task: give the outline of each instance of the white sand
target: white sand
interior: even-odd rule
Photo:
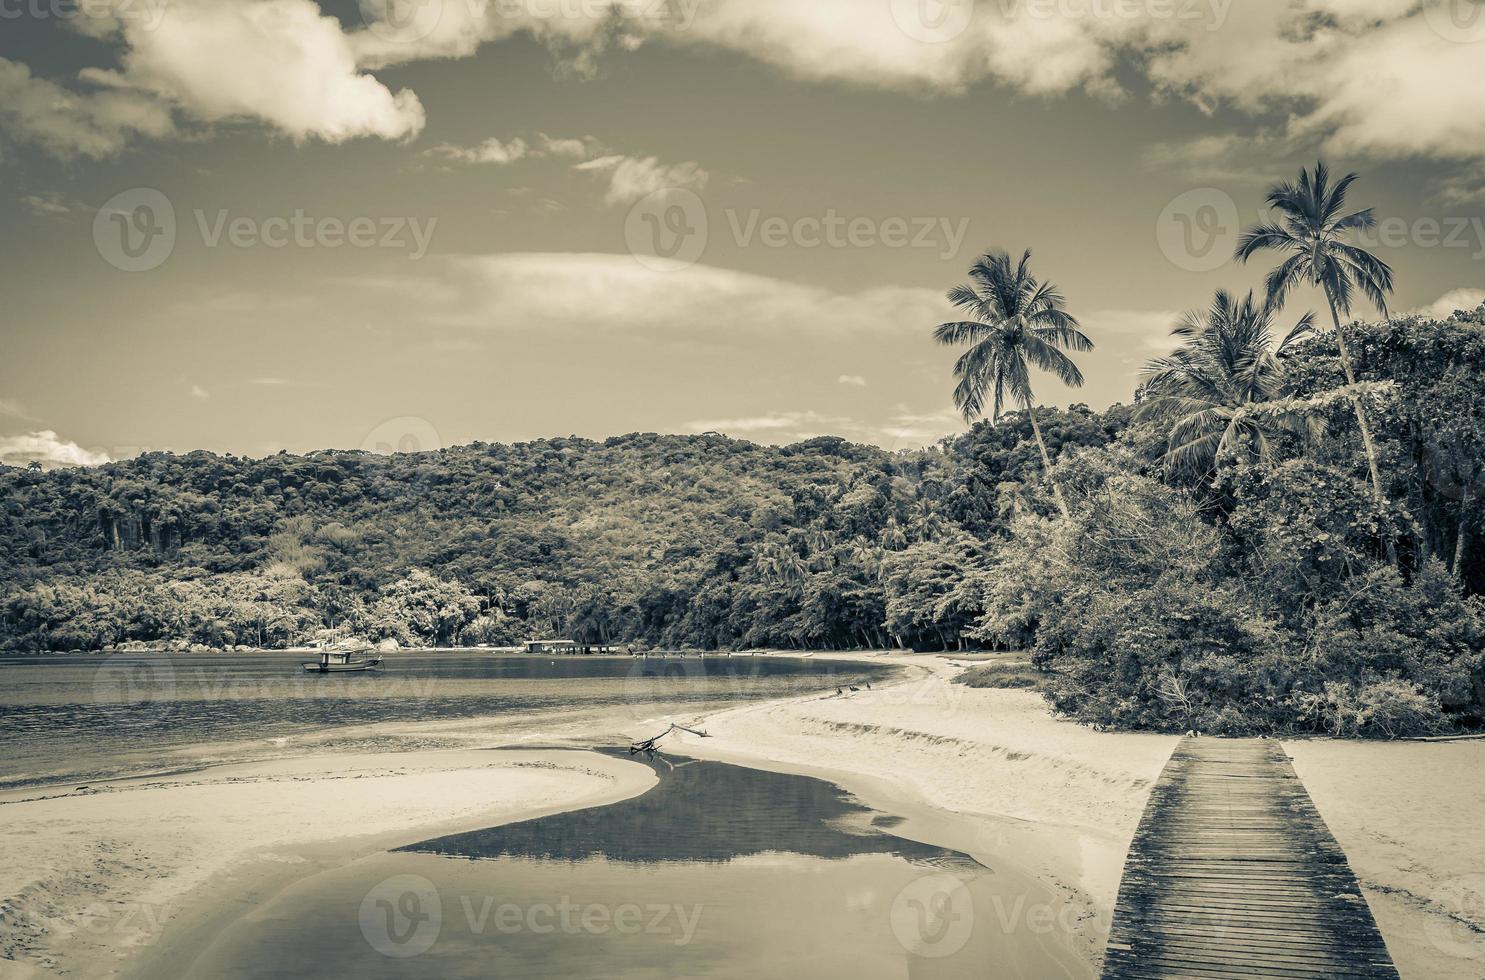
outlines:
[[[118,781],[44,800],[37,791],[0,794],[0,978],[59,975],[107,976],[131,953],[130,970],[168,954],[189,956],[194,936],[272,887],[275,861],[283,882],[374,850],[446,833],[634,796],[654,783],[650,769],[588,753],[537,750],[499,753],[462,749],[405,753],[329,755],[214,768],[176,777]],[[712,738],[673,734],[662,745],[685,754],[828,778],[881,809],[909,818],[916,830],[1001,868],[1009,864],[1055,886],[1064,901],[1084,909],[1069,936],[1090,962],[1100,958],[1127,849],[1152,786],[1177,740],[1168,736],[1101,733],[1051,717],[1041,696],[1023,691],[977,690],[949,683],[960,670],[941,657],[862,656],[874,662],[908,665],[907,678],[869,691],[748,704],[714,713],[703,721]],[[1296,768],[1350,859],[1404,978],[1481,980],[1485,967],[1485,743],[1385,744],[1318,741],[1288,743]],[[655,735],[670,718],[652,718],[630,726],[635,738]],[[168,925],[186,951],[149,947]],[[474,725],[468,733],[476,742],[501,738]]]
[[[126,956],[149,946],[187,908],[192,890],[248,866],[282,865],[285,872],[314,870],[306,853],[336,843],[349,856],[434,835],[635,796],[655,783],[649,768],[587,753],[454,751],[319,757],[218,767],[176,777],[117,781],[46,799],[40,791],[0,794],[0,819],[5,845],[0,853],[0,978],[66,974],[94,977],[112,974]]]
[[[1038,877],[1059,883],[1089,911],[1077,937],[1092,960],[1101,956],[1127,850],[1151,788],[1175,745],[1174,737],[1144,734],[1106,734],[1051,717],[1042,696],[1025,691],[974,689],[949,682],[960,671],[941,657],[874,657],[873,661],[912,664],[912,675],[903,681],[841,696],[813,697],[729,709],[705,719],[710,739],[681,734],[669,747],[696,756],[822,776],[892,813],[924,803],[956,815],[958,824],[974,828],[965,848],[993,865],[1011,860]],[[635,727],[634,734],[655,734],[653,722]]]
[[[1477,980],[1485,976],[1485,742],[1377,743],[1308,740],[1285,743],[1300,777],[1350,861],[1401,975],[1407,980]]]

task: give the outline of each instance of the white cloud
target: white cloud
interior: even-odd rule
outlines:
[[[28,421],[38,421],[28,411],[20,401],[10,398],[0,398],[0,415]]]
[[[45,467],[78,466],[94,466],[110,462],[110,457],[104,453],[85,450],[74,442],[62,440],[53,430],[40,430],[23,435],[0,437],[0,462],[12,466],[26,466],[32,461],[39,461]]]
[[[868,382],[864,377],[857,375],[846,375],[842,374],[837,379],[837,383],[841,385],[859,387],[863,388],[868,386]]]
[[[309,0],[176,0],[158,23],[120,17],[117,34],[126,43],[121,71],[84,70],[82,78],[124,90],[151,93],[195,118],[208,122],[245,118],[260,120],[297,139],[318,138],[334,143],[366,135],[396,140],[416,135],[424,126],[424,109],[411,90],[395,92],[359,69],[350,41],[338,22]]]
[[[206,400],[210,398],[210,393],[200,385],[192,384],[190,388],[190,394],[192,398],[199,400]]]
[[[897,410],[888,423],[877,430],[875,442],[893,449],[907,444],[926,445],[934,443],[945,436],[964,431],[966,425],[959,413],[952,408],[929,412],[913,412],[900,405]]]
[[[868,3],[855,0],[715,0],[704,4],[659,4],[630,0],[613,12],[605,5],[527,5],[427,3],[393,44],[387,24],[352,36],[361,64],[371,66],[428,57],[465,57],[484,43],[524,31],[553,46],[631,49],[643,43],[722,48],[742,53],[798,78],[874,87],[959,94],[978,82],[995,81],[1025,93],[1048,96],[1083,90],[1113,98],[1126,96],[1116,73],[1132,65],[1154,84],[1157,98],[1180,96],[1209,111],[1228,104],[1256,115],[1279,111],[1289,117],[1292,136],[1322,142],[1330,150],[1400,158],[1419,154],[1472,159],[1485,155],[1485,87],[1479,84],[1480,45],[1450,40],[1437,9],[1452,0],[1214,0],[1197,3],[1058,3],[1038,0],[960,5],[974,16],[942,33],[915,21],[922,6],[910,0]]]
[[[816,437],[827,432],[843,432],[858,429],[857,425],[848,418],[827,416],[814,411],[777,411],[760,415],[735,418],[709,419],[687,422],[684,427],[691,432],[717,432],[741,438],[775,444],[793,443]]]
[[[40,217],[55,218],[61,218],[82,207],[71,201],[59,192],[48,191],[37,194],[30,194],[22,197],[21,202],[33,214]]]
[[[394,277],[352,280],[363,300],[410,323],[508,332],[673,334],[698,339],[752,335],[868,336],[885,333],[921,335],[949,314],[949,306],[938,290],[885,286],[845,293],[770,277],[700,265],[673,272],[654,271],[628,255],[579,253],[512,253],[424,260],[415,271]]]
[[[34,77],[26,65],[0,57],[0,130],[19,142],[36,144],[58,158],[69,159],[77,156],[98,159],[117,153],[135,136],[164,137],[175,129],[168,111],[151,98],[134,93],[115,91],[76,93],[43,78]]]
[[[1123,361],[1143,363],[1149,356],[1167,353],[1177,347],[1177,341],[1171,339],[1170,333],[1181,317],[1180,313],[1172,311],[1105,310],[1079,316],[1085,331],[1101,348],[1117,352]]]
[[[1409,311],[1410,313],[1419,314],[1435,319],[1446,319],[1453,313],[1460,310],[1473,311],[1485,302],[1485,289],[1469,288],[1461,288],[1450,291],[1432,303]]]
[[[78,76],[93,88],[78,93],[49,80],[34,77],[27,66],[0,58],[0,126],[15,139],[39,145],[55,156],[102,158],[118,153],[135,136],[163,137],[175,132],[174,114],[205,123],[244,119],[260,121],[296,139],[316,138],[334,142],[360,137],[399,139],[415,136],[424,126],[424,108],[410,89],[394,93],[359,67],[349,39],[336,19],[325,15],[313,0],[173,0],[164,16],[145,18],[130,15],[138,0],[95,0],[95,15],[111,3],[119,15],[71,18],[72,26],[101,40],[122,45],[119,69],[85,67]]]
[[[710,175],[696,163],[690,161],[672,165],[663,164],[655,157],[637,157],[618,155],[608,155],[574,165],[574,170],[608,176],[609,184],[605,197],[606,204],[615,205],[633,203],[656,191],[686,188],[698,190],[704,188]]]
[[[519,136],[504,141],[494,136],[472,146],[442,143],[423,152],[425,156],[466,164],[503,166],[529,158],[536,159],[554,157],[581,159],[600,149],[600,144],[591,137],[577,138],[555,138],[539,132],[532,142]]]

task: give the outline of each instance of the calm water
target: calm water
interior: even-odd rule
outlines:
[[[898,836],[898,822],[869,810],[826,782],[715,763],[661,758],[653,762],[662,779],[654,789],[631,801],[428,841],[305,879],[237,920],[198,957],[189,976],[225,980],[293,978],[529,977],[948,978],[1084,978],[1090,973],[1036,913],[1057,919],[1055,901],[1039,884],[958,853]]]
[[[298,667],[307,654],[265,653],[213,655],[134,654],[0,659],[0,788],[59,779],[86,779],[302,750],[367,737],[365,726],[376,725],[380,738],[392,730],[403,744],[417,737],[435,741],[458,720],[483,719],[492,730],[546,725],[545,734],[606,734],[619,725],[668,714],[690,714],[740,699],[788,696],[887,674],[888,668],[804,658],[756,657],[664,659],[541,657],[456,653],[392,655],[382,671],[308,676]]]

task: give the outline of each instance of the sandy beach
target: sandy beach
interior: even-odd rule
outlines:
[[[746,706],[721,712],[706,720],[707,739],[681,734],[676,744],[695,756],[823,777],[834,781],[875,807],[900,815],[913,815],[934,831],[938,843],[966,851],[992,867],[1010,862],[1057,889],[1062,900],[1077,909],[1076,924],[1064,938],[1092,963],[1101,958],[1126,853],[1149,792],[1177,740],[1166,735],[1102,733],[1051,717],[1041,696],[1023,691],[968,688],[951,681],[961,670],[943,657],[863,655],[907,667],[905,677],[875,689]]]
[[[1485,836],[1479,821],[1485,810],[1485,741],[1435,742],[1359,742],[1308,740],[1285,743],[1297,770],[1326,822],[1346,852],[1402,977],[1420,980],[1478,980],[1485,975]]]
[[[1158,735],[1102,733],[1052,717],[1040,696],[1026,691],[975,689],[953,684],[953,658],[877,657],[910,665],[911,676],[876,690],[742,707],[708,718],[708,740],[682,734],[685,751],[701,756],[821,776],[841,784],[872,804],[896,813],[922,806],[952,815],[960,846],[991,864],[1012,855],[1032,872],[1061,885],[1085,913],[1073,938],[1095,962],[1100,959],[1129,844],[1148,796],[1177,739]],[[1485,742],[1386,742],[1315,739],[1283,743],[1320,812],[1349,857],[1390,951],[1404,980],[1480,980],[1485,974],[1485,848],[1477,817],[1485,811]]]
[[[628,798],[655,784],[649,768],[578,749],[476,748],[520,741],[472,720],[460,749],[340,752],[200,769],[179,774],[0,794],[7,846],[0,858],[0,977],[170,975],[189,962],[222,924],[291,882],[381,850],[433,836]],[[829,779],[876,808],[904,819],[897,832],[970,853],[992,868],[1011,867],[1053,890],[1058,904],[1075,910],[1055,938],[1093,966],[1101,959],[1126,852],[1150,791],[1177,740],[1167,735],[1102,733],[1052,717],[1040,695],[1018,690],[973,689],[952,682],[962,668],[946,657],[864,654],[837,657],[900,666],[900,677],[869,689],[745,703],[741,706],[632,720],[627,735],[651,737],[672,721],[705,728],[708,738],[676,731],[661,741],[664,751]],[[1485,926],[1479,914],[1485,849],[1472,817],[1485,809],[1485,743],[1363,743],[1316,740],[1285,743],[1323,816],[1346,849],[1404,978],[1479,978],[1485,950]],[[1021,917],[992,926],[1024,928]],[[452,738],[459,725],[439,725]]]
[[[454,751],[321,756],[205,769],[173,777],[115,781],[67,792],[33,791],[0,795],[0,814],[7,845],[0,854],[0,893],[4,915],[0,977],[116,975],[132,957],[188,956],[194,940],[169,950],[153,948],[162,932],[196,937],[217,914],[229,914],[280,884],[370,852],[412,842],[435,832],[453,832],[636,796],[654,784],[650,770],[588,752]],[[169,971],[128,962],[129,975],[169,975]]]

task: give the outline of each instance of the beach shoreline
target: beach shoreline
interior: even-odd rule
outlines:
[[[494,748],[303,757],[211,767],[167,778],[125,779],[66,796],[18,792],[0,795],[0,812],[11,846],[0,861],[0,891],[6,898],[0,977],[179,975],[205,947],[218,924],[295,880],[364,856],[425,838],[625,799],[648,790],[656,779],[647,767],[575,749],[504,749]]]
[[[980,927],[1005,930],[1036,927],[1037,920],[1054,923],[1055,937],[1095,970],[1101,961],[1125,856],[1149,792],[1177,740],[1167,735],[1099,733],[1053,717],[1039,695],[1017,690],[975,689],[952,682],[960,671],[956,656],[864,653],[843,658],[891,663],[908,668],[903,676],[870,689],[799,697],[725,709],[706,719],[707,738],[677,732],[671,749],[696,757],[821,778],[837,784],[873,808],[907,818],[893,833],[925,835],[930,843],[961,850],[989,867],[1008,866],[1051,889],[1055,897],[1050,908],[997,909]]]
[[[600,737],[651,738],[674,722],[705,730],[707,738],[674,729],[659,741],[662,752],[824,779],[894,819],[892,833],[961,852],[1028,881],[1027,895],[1056,926],[1042,940],[1067,947],[1094,973],[1101,959],[1127,851],[1151,788],[1178,739],[1169,735],[1099,732],[1053,716],[1040,696],[1023,690],[975,689],[953,682],[966,660],[950,655],[820,653],[817,659],[897,667],[894,679],[846,690],[616,716],[576,712],[560,725],[494,727],[482,719],[367,726],[341,751],[336,735],[317,752],[113,780],[77,791],[65,784],[0,792],[0,814],[13,844],[0,859],[4,924],[0,979],[71,975],[131,977],[178,975],[208,947],[218,928],[299,880],[417,840],[624,800],[655,784],[651,768],[587,749]],[[1471,886],[1470,867],[1485,867],[1485,845],[1469,835],[1469,815],[1485,807],[1485,743],[1362,743],[1317,739],[1284,742],[1323,816],[1347,851],[1403,977],[1475,977],[1485,924],[1459,913],[1455,892]],[[1039,908],[997,909],[984,928],[1026,929]],[[1359,772],[1375,772],[1395,790],[1381,799]]]

